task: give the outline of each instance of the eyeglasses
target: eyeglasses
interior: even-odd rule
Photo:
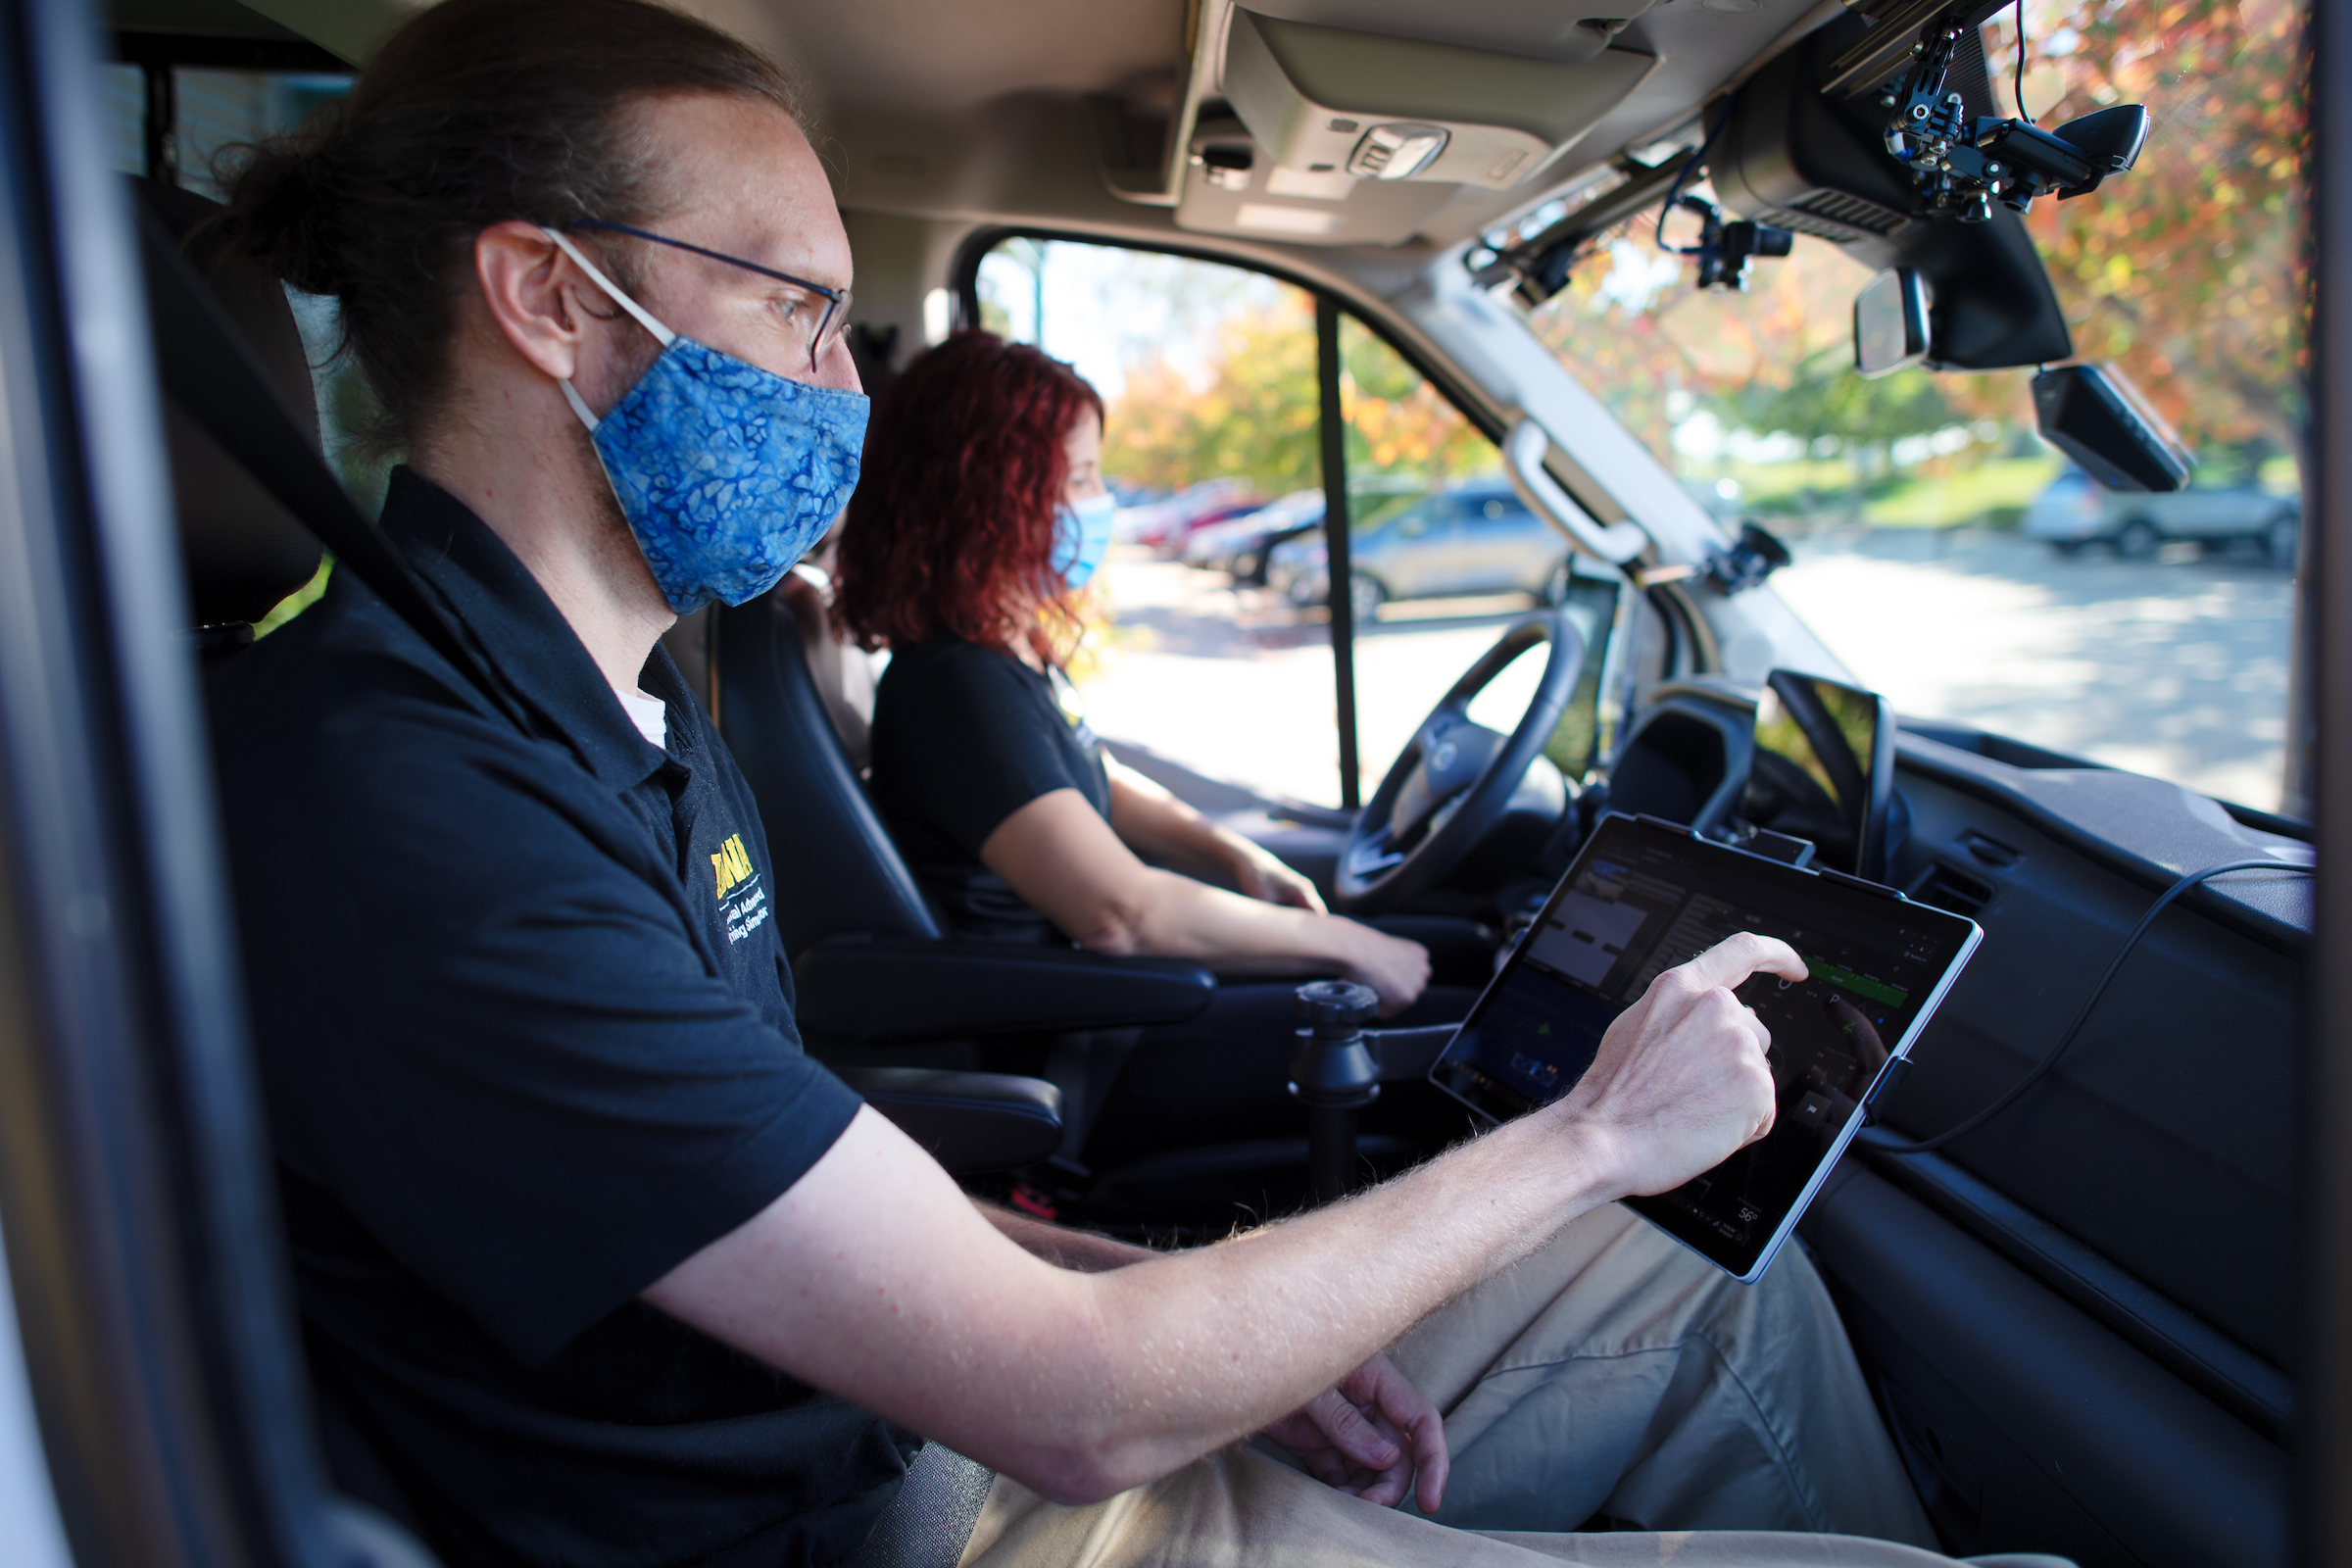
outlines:
[[[825,302],[808,329],[808,346],[811,374],[846,332],[852,293],[849,289],[835,289],[697,245],[627,225],[597,220],[581,220],[574,225],[613,231],[700,255],[805,290]]]

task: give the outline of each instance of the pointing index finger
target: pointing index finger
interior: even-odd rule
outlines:
[[[1768,972],[1792,982],[1806,980],[1809,973],[1800,956],[1785,942],[1746,931],[1732,935],[1690,961],[1687,967],[1694,979],[1707,988],[1736,989],[1756,972]]]

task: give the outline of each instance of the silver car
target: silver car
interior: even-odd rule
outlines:
[[[2070,469],[2060,474],[2029,507],[2021,524],[2027,536],[2047,541],[2060,555],[2074,555],[2090,544],[2104,544],[2126,559],[2146,559],[2169,541],[2193,541],[2210,547],[2243,539],[2258,543],[2272,559],[2291,566],[2297,556],[2301,510],[2298,498],[2271,493],[2252,482],[2192,485],[2173,493],[2110,492],[2082,470]]]
[[[1536,515],[1499,480],[1479,480],[1430,495],[1353,537],[1351,594],[1356,619],[1371,620],[1388,600],[1525,592],[1550,603],[1564,589],[1569,546],[1561,535]],[[1329,589],[1326,549],[1319,533],[1278,546],[1268,568],[1268,583],[1302,608],[1326,602]]]

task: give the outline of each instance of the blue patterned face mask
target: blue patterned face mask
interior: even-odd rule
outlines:
[[[714,600],[737,606],[771,589],[837,517],[855,488],[870,404],[865,395],[799,383],[673,333],[606,277],[565,236],[549,228],[548,235],[588,276],[662,344],[662,354],[601,420],[593,415],[567,379],[560,383],[570,407],[587,426],[614,495],[670,611],[682,616]]]
[[[1064,504],[1056,513],[1057,537],[1053,563],[1070,591],[1083,588],[1105,558],[1111,539],[1117,505],[1116,497],[1105,493],[1075,504]]]

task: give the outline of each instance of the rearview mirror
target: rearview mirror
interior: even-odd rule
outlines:
[[[2047,369],[2031,383],[2040,435],[2111,490],[2168,492],[2183,488],[2195,460],[2121,373],[2109,367],[2081,365]]]
[[[1855,368],[1862,376],[1875,378],[1926,362],[1930,351],[1930,316],[1926,282],[1918,271],[1908,267],[1884,270],[1861,290],[1854,302]]]

